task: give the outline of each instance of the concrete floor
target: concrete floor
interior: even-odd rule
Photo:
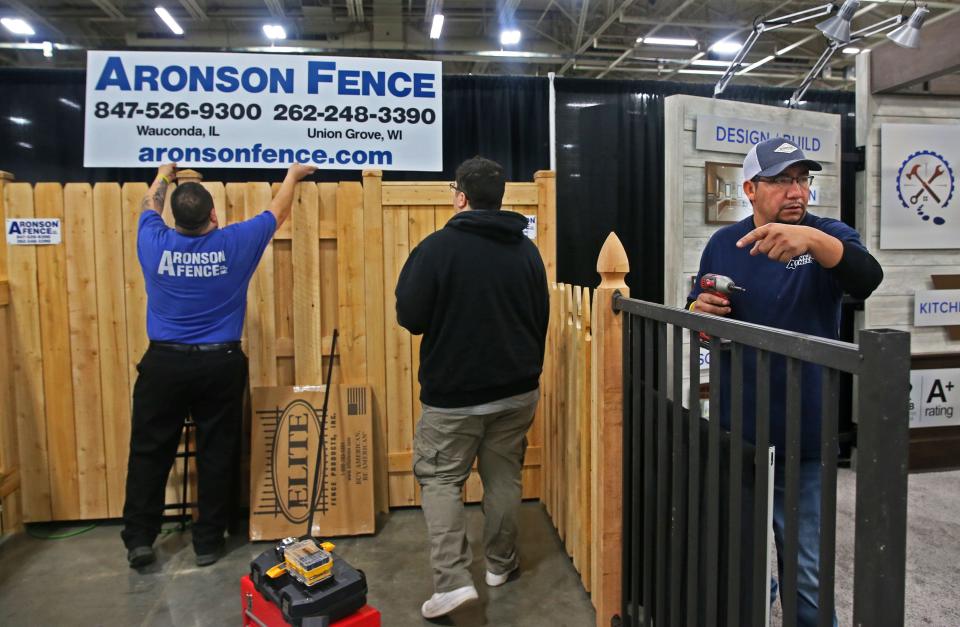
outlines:
[[[240,537],[228,538],[228,555],[212,567],[196,568],[189,533],[169,533],[157,540],[158,562],[138,572],[127,567],[118,524],[104,522],[91,531],[67,540],[41,540],[22,534],[0,546],[0,624],[6,627],[59,625],[160,626],[240,625],[239,577],[248,571],[249,561],[272,543],[251,543]],[[585,627],[595,624],[594,610],[541,504],[529,501],[521,507],[520,531],[521,574],[500,588],[490,589],[484,583],[480,542],[482,518],[479,506],[468,506],[468,537],[473,544],[474,562],[472,569],[481,601],[437,622],[420,618],[419,605],[433,593],[425,526],[420,509],[394,510],[385,520],[378,536],[336,540],[337,552],[367,575],[369,588],[368,602],[382,611],[384,627],[403,627],[428,625]],[[31,531],[46,534],[66,530],[62,526],[34,525]]]
[[[268,543],[251,544],[243,538],[228,539],[229,554],[212,568],[195,568],[189,534],[169,533],[157,541],[159,562],[139,573],[127,567],[117,524],[103,523],[90,532],[66,540],[41,540],[22,534],[0,545],[0,625],[7,627],[61,625],[157,626],[240,625],[239,577],[247,571],[249,560],[268,547]],[[419,616],[419,606],[432,592],[424,519],[418,509],[396,510],[387,518],[377,536],[337,540],[337,551],[368,575],[370,603],[382,611],[386,627],[436,625],[526,627],[591,627],[595,621],[593,608],[540,503],[530,502],[522,505],[520,545],[522,561],[520,576],[499,589],[488,589],[482,581],[483,567],[478,546],[474,546],[473,570],[481,602],[432,624]],[[914,474],[909,477],[905,626],[951,627],[960,623],[960,472]],[[836,605],[841,626],[852,624],[853,545],[855,474],[841,469],[838,478]],[[469,539],[479,538],[482,519],[478,506],[467,507]],[[64,528],[50,525],[32,526],[33,533],[51,533]],[[771,625],[781,625],[779,601],[773,608]]]

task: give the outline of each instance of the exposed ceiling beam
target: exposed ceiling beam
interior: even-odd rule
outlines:
[[[191,18],[200,21],[208,21],[209,18],[201,6],[199,6],[196,0],[179,0],[182,7],[187,11]]]
[[[273,17],[285,17],[285,15],[282,4],[282,0],[263,0],[268,10]]]
[[[348,14],[352,21],[359,23],[361,23],[365,21],[363,5],[363,0],[346,0],[346,6]]]
[[[625,67],[621,66],[615,71],[627,73],[662,74],[664,70],[654,67],[635,67],[629,66]],[[697,75],[706,77],[715,76],[720,77],[724,72],[713,70],[695,70],[685,69],[682,74],[695,76]],[[787,73],[775,72],[751,72],[749,76],[760,78],[783,78],[791,75]],[[605,65],[582,64],[576,64],[574,70],[593,71],[600,71],[606,69]],[[837,77],[831,80],[840,81],[845,80],[839,77]]]
[[[110,0],[92,0],[90,1],[109,16],[118,19],[123,19],[126,17],[120,9],[113,4]]]
[[[698,0],[685,0],[681,5],[674,9],[667,17],[662,20],[645,34],[644,38],[655,35],[662,27],[669,24],[692,4],[696,3]],[[597,78],[602,78],[632,53],[636,47],[635,43],[630,49],[626,51],[597,76]]]
[[[514,15],[520,3],[520,0],[505,0],[503,7],[500,13],[501,23],[505,26],[511,24]]]
[[[704,55],[702,51],[689,58],[684,66],[674,70],[666,76],[668,79],[681,70],[686,68],[692,63]],[[736,37],[750,30],[754,30],[752,25],[739,28],[725,37],[721,37],[719,41]],[[776,13],[794,1],[792,0],[785,0],[766,13],[765,15]]]
[[[635,1],[633,0],[624,0],[615,11],[611,12],[607,18],[594,32],[577,50],[574,54],[560,70],[557,74],[562,76],[569,68],[573,66],[578,57],[586,51],[593,43],[600,36],[616,21],[619,15]]]
[[[578,21],[574,47],[579,48],[582,42],[585,26],[586,19],[590,2],[590,0],[581,0],[581,10]]]

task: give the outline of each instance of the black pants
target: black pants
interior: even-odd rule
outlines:
[[[193,542],[196,553],[211,552],[222,544],[237,486],[243,401],[248,371],[247,358],[239,348],[210,352],[183,352],[150,346],[137,367],[139,375],[134,386],[132,428],[123,518],[125,526],[121,535],[127,549],[152,544],[161,529],[166,482],[175,458],[186,416],[190,415],[196,424],[199,516],[193,527]]]

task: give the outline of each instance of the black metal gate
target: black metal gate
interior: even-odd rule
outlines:
[[[786,414],[785,445],[779,464],[783,469],[783,530],[781,594],[785,627],[797,625],[799,522],[803,385],[819,385],[821,398],[820,467],[820,577],[817,625],[833,625],[836,541],[837,413],[839,378],[842,371],[854,375],[858,405],[853,617],[855,625],[902,625],[904,612],[909,369],[909,333],[885,330],[862,331],[857,345],[797,334],[616,296],[613,310],[623,313],[623,460],[623,552],[622,623],[633,626],[766,625],[769,606],[768,495],[771,491],[770,425],[766,408],[771,408],[770,372],[785,368],[785,398],[774,398]],[[710,335],[709,421],[700,417],[700,331]],[[745,417],[743,386],[755,386],[755,411]],[[684,354],[688,355],[687,403],[684,408]],[[721,427],[721,402],[729,418],[729,428]],[[746,425],[754,432],[753,444],[744,437]],[[744,363],[756,377],[744,381]]]

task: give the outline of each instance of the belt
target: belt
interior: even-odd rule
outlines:
[[[234,349],[240,349],[242,343],[238,342],[208,343],[202,344],[191,344],[170,342],[150,341],[150,347],[165,350],[169,350],[183,352],[209,352],[224,351]]]

